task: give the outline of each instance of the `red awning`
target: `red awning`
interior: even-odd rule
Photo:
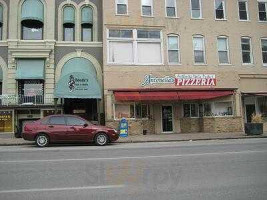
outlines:
[[[179,100],[204,100],[217,98],[232,95],[233,93],[233,91],[218,91],[214,90],[216,91],[186,91],[178,92],[179,96]]]
[[[199,100],[212,99],[220,97],[228,96],[233,94],[233,91],[218,91],[214,90],[214,91],[168,91],[163,92],[163,91],[158,92],[154,91],[150,91],[130,92],[114,92],[115,97],[116,101],[162,101],[183,100]]]

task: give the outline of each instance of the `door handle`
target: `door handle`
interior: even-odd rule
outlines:
[[[50,128],[54,128],[54,126],[52,125],[47,126]]]

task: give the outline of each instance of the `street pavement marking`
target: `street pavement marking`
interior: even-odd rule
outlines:
[[[3,161],[5,160],[0,161],[1,164],[18,163],[25,163],[44,162],[63,162],[90,161],[112,160],[139,159],[152,159],[163,158],[182,157],[187,157],[200,156],[219,155],[225,155],[238,154],[257,153],[267,153],[267,151],[253,151],[247,150],[249,151],[242,151],[222,152],[204,153],[188,154],[164,155],[144,156],[137,156],[121,157],[101,158],[88,158],[68,159],[57,159],[37,160],[9,160]]]
[[[86,190],[103,189],[107,189],[122,188],[126,186],[124,185],[105,185],[103,186],[91,186],[79,187],[75,187],[57,188],[51,188],[33,189],[27,189],[9,190],[4,190],[0,191],[0,194],[15,193],[20,193],[37,192],[43,192],[58,191],[62,191],[79,190]]]

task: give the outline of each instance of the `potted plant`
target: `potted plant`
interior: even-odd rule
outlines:
[[[259,135],[263,134],[263,124],[262,115],[260,114],[254,114],[256,113],[252,114],[252,118],[251,123],[246,123],[245,126],[245,133],[248,135]]]

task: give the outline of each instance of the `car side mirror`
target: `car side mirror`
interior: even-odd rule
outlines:
[[[84,127],[88,127],[88,124],[86,123],[85,122]]]

